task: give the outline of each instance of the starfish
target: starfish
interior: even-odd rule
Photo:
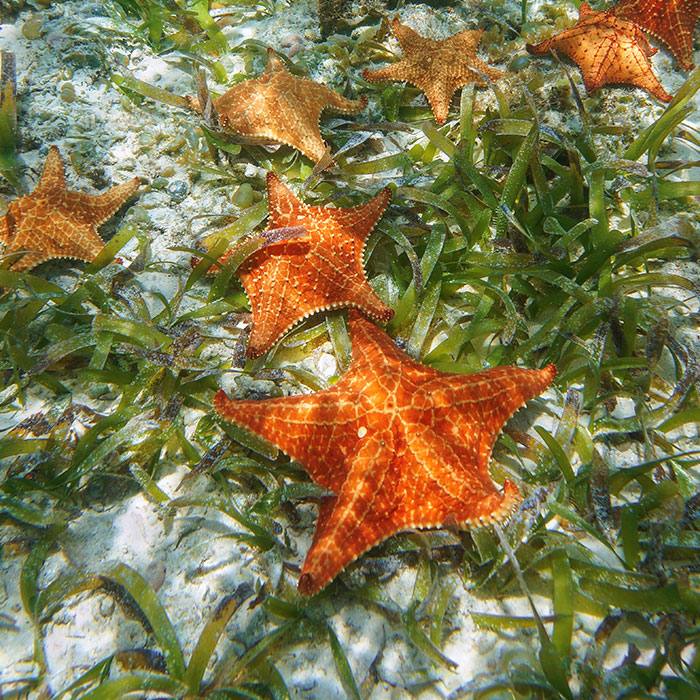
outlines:
[[[507,518],[521,500],[517,487],[507,479],[499,492],[489,477],[488,464],[497,435],[513,413],[548,386],[557,373],[553,365],[540,370],[501,366],[469,375],[443,373],[416,362],[399,350],[384,331],[353,310],[349,312],[353,359],[347,372],[333,387],[313,394],[261,400],[230,400],[222,390],[215,395],[214,407],[225,420],[237,423],[275,445],[304,466],[312,479],[334,493],[321,503],[314,539],[303,565],[298,586],[300,593],[310,595],[322,589],[346,566],[376,544],[398,532],[415,528],[480,526]]]
[[[682,69],[689,70],[693,68],[693,37],[694,31],[700,17],[700,0],[623,0],[612,8],[611,12],[617,16],[631,21],[640,26],[643,30],[665,43],[671,50]]]
[[[471,82],[481,86],[487,85],[482,75],[494,80],[502,77],[504,73],[489,66],[476,56],[476,50],[484,30],[472,31],[464,31],[443,40],[434,40],[422,36],[395,18],[392,23],[391,28],[405,56],[395,63],[376,71],[363,70],[363,78],[372,82],[387,80],[405,81],[417,87],[424,92],[430,104],[437,122],[442,124],[447,116],[452,97],[456,90]]]
[[[52,146],[49,151],[40,180],[32,193],[11,202],[6,213],[0,220],[0,241],[5,247],[4,254],[23,253],[9,268],[13,271],[27,271],[48,260],[59,258],[70,258],[91,262],[105,245],[97,232],[97,228],[114,214],[139,187],[139,179],[135,178],[98,195],[93,195],[66,190],[64,165],[58,147]]]
[[[272,49],[267,49],[267,70],[258,78],[245,80],[215,99],[212,104],[222,130],[232,134],[241,142],[258,143],[279,142],[295,148],[315,162],[319,161],[328,150],[321,136],[319,125],[321,113],[326,109],[345,114],[360,112],[366,105],[368,100],[364,95],[358,100],[348,99],[324,85],[292,74]],[[197,99],[189,99],[190,106],[197,111],[204,111]]]
[[[313,314],[330,309],[355,306],[377,321],[387,322],[394,312],[382,302],[370,286],[363,268],[363,255],[367,238],[391,200],[391,192],[387,187],[365,204],[349,208],[315,207],[302,204],[274,173],[268,172],[267,179],[269,230],[280,229],[294,234],[268,244],[248,257],[238,268],[238,274],[250,301],[253,323],[246,353],[249,358],[259,357],[295,324]]]
[[[646,90],[663,102],[669,102],[673,98],[663,88],[651,70],[648,58],[657,52],[651,47],[638,26],[632,22],[616,16],[610,11],[604,12],[594,12],[586,2],[580,4],[578,22],[572,27],[537,45],[526,44],[527,51],[536,56],[545,54],[553,49],[569,56],[579,66],[587,92],[592,93],[607,84],[631,84]]]

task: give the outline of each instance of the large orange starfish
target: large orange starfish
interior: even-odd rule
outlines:
[[[546,54],[552,49],[562,52],[575,61],[581,71],[586,90],[591,94],[606,84],[631,84],[646,90],[663,102],[668,102],[673,98],[663,88],[651,70],[648,57],[657,52],[651,47],[639,27],[631,21],[615,16],[611,11],[603,12],[594,12],[586,2],[582,2],[579,9],[579,20],[574,26],[537,45],[526,44],[527,51],[534,55]]]
[[[336,494],[322,501],[313,542],[303,565],[298,587],[301,593],[309,595],[321,590],[347,565],[376,544],[398,532],[414,528],[481,525],[506,518],[520,501],[517,487],[506,479],[502,491],[497,490],[489,477],[488,464],[497,435],[513,413],[548,386],[557,372],[552,364],[540,371],[504,366],[468,375],[443,373],[416,362],[400,351],[385,333],[352,309],[349,314],[353,348],[352,365],[335,386],[314,394],[262,400],[231,400],[220,390],[214,400],[215,409],[228,421],[236,422],[275,445],[304,466],[314,481]]]
[[[0,242],[5,245],[4,254],[23,253],[9,268],[14,271],[27,271],[48,260],[58,258],[70,258],[91,262],[105,245],[97,232],[97,228],[114,214],[139,187],[139,179],[135,178],[98,195],[93,195],[66,190],[64,165],[57,146],[52,146],[49,151],[40,180],[32,193],[11,202],[6,213],[0,220]]]
[[[347,99],[324,85],[292,74],[272,49],[267,49],[267,70],[258,78],[245,80],[212,101],[221,130],[232,134],[242,142],[255,143],[276,142],[285,144],[297,149],[317,163],[326,152],[327,148],[321,136],[319,125],[321,113],[326,109],[342,113],[355,113],[366,107],[367,99],[364,95],[358,100]],[[196,110],[202,110],[196,99],[189,102]]]
[[[392,23],[391,28],[399,43],[404,55],[402,59],[395,63],[376,71],[363,70],[363,77],[370,82],[389,80],[405,81],[417,87],[424,92],[430,104],[437,122],[441,124],[445,121],[454,92],[468,83],[475,83],[483,87],[487,84],[482,75],[494,80],[502,77],[504,73],[487,65],[477,57],[476,50],[484,30],[472,31],[464,31],[443,40],[434,40],[422,36],[395,18]]]
[[[693,37],[694,31],[700,17],[700,0],[622,0],[610,10],[617,16],[632,21],[645,31],[662,41],[669,47],[683,70],[690,70],[693,66]]]
[[[391,191],[386,188],[366,204],[348,208],[317,207],[304,205],[271,171],[267,176],[269,229],[307,229],[305,234],[271,243],[251,255],[239,267],[238,274],[250,301],[253,323],[246,355],[251,358],[260,356],[294,325],[308,316],[324,310],[354,306],[378,321],[387,322],[394,312],[383,303],[369,285],[363,266],[363,255],[367,238],[391,200]]]

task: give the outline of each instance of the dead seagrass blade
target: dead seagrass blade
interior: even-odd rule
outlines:
[[[519,490],[508,479],[499,491],[490,479],[488,465],[496,437],[513,413],[548,386],[557,374],[553,364],[540,370],[501,366],[469,375],[443,373],[416,362],[396,347],[390,336],[353,309],[349,313],[353,360],[348,370],[333,387],[313,394],[263,400],[232,400],[219,390],[213,404],[224,419],[237,423],[275,445],[304,466],[313,480],[335,493],[321,503],[314,539],[302,568],[298,590],[308,596],[325,587],[345,567],[370,548],[397,532],[417,528],[478,526],[507,518],[519,502]]]

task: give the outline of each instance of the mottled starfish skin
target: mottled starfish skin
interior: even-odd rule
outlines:
[[[294,325],[312,314],[335,308],[356,307],[377,321],[387,322],[394,312],[383,303],[369,285],[363,266],[363,255],[367,238],[391,200],[391,191],[386,188],[366,204],[348,208],[315,207],[305,205],[272,173],[267,174],[269,229],[304,226],[307,234],[267,245],[246,259],[239,268],[238,274],[250,301],[253,323],[246,354],[250,359],[260,356]]]
[[[66,190],[64,165],[58,147],[52,146],[47,157],[40,180],[32,193],[10,203],[6,214],[0,220],[0,242],[5,245],[4,254],[27,251],[9,267],[14,271],[27,271],[46,261],[57,258],[71,258],[91,262],[105,245],[97,232],[97,228],[114,214],[138,188],[140,179],[134,178],[99,195],[93,195]]]
[[[638,26],[611,13],[593,11],[587,3],[582,2],[579,9],[579,19],[576,25],[537,45],[526,44],[527,51],[535,56],[549,53],[553,49],[568,56],[579,66],[587,92],[591,94],[606,84],[629,84],[646,90],[663,102],[669,102],[673,98],[663,88],[653,73],[648,60],[657,50],[651,47]]]
[[[359,112],[367,105],[367,98],[363,96],[360,100],[350,100],[319,83],[291,74],[272,49],[268,49],[268,61],[266,70],[261,77],[242,81],[212,102],[219,119],[221,129],[245,140],[255,142],[273,141],[283,143],[297,149],[317,163],[327,150],[319,129],[320,114],[326,109],[346,114]]]
[[[496,489],[489,475],[488,464],[496,437],[510,416],[527,401],[542,392],[556,376],[553,364],[541,370],[499,367],[468,375],[442,373],[416,362],[399,350],[387,334],[352,309],[349,314],[353,348],[352,364],[335,386],[314,394],[255,401],[230,399],[219,390],[213,404],[224,419],[241,425],[275,445],[304,466],[313,480],[336,494],[322,502],[313,542],[302,568],[299,591],[309,596],[323,588],[347,565],[376,544],[398,532],[415,528],[480,525],[507,518],[520,500],[518,488],[506,479],[502,492]]]
[[[424,92],[430,104],[437,122],[442,123],[446,120],[451,100],[456,90],[471,82],[484,87],[486,83],[479,73],[483,74],[493,80],[503,77],[504,73],[487,65],[476,56],[476,51],[484,30],[462,32],[443,40],[435,40],[421,36],[395,18],[391,27],[405,56],[397,62],[376,71],[363,70],[363,77],[367,80],[373,82],[392,80],[408,82]]]
[[[664,43],[669,47],[682,69],[689,70],[693,68],[693,39],[694,31],[700,17],[700,0],[624,0],[610,9],[617,16],[632,21],[644,30]]]

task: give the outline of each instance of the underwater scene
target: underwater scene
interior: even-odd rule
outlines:
[[[77,699],[341,700],[700,699],[700,66],[699,0],[0,0],[0,699]]]

